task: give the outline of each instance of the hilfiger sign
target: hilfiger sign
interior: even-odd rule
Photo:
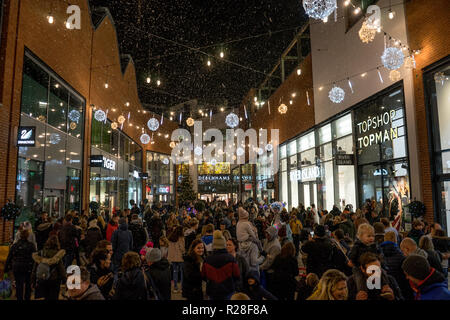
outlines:
[[[101,155],[92,155],[90,158],[90,166],[93,167],[101,167],[109,170],[113,170],[113,172],[116,168],[116,162],[113,160]]]

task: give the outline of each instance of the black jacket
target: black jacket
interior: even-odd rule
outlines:
[[[394,277],[387,274],[388,284],[393,291],[396,301],[404,300],[402,293]],[[357,291],[357,287],[354,274],[347,279],[348,295],[348,300],[356,300]],[[375,289],[371,290],[368,290],[368,300],[386,300],[380,296],[381,292],[381,289]]]
[[[371,252],[376,254],[379,255],[381,254],[381,251],[376,243],[374,243],[368,246],[366,245],[358,239],[359,240],[356,240],[348,256],[355,266],[359,266],[360,265],[360,261],[359,260],[362,254],[366,252]]]
[[[113,274],[111,268],[101,268],[101,267],[94,264],[90,264],[87,268],[90,273],[90,280],[91,284],[96,284],[105,299],[110,299],[111,297],[109,295],[114,283],[114,279]],[[99,286],[98,281],[100,278],[111,273],[111,275],[110,280],[103,285],[104,286]]]
[[[151,284],[150,277],[152,278],[154,284],[159,292],[161,300],[171,300],[171,279],[170,264],[166,258],[163,258],[159,261],[154,263],[150,266],[147,266],[145,272],[147,276],[148,280],[147,287],[152,288]]]
[[[12,269],[13,273],[30,273],[31,274],[33,267],[34,262],[31,255],[35,252],[35,248],[34,244],[26,240],[20,239],[17,243],[13,244],[10,250],[5,264],[5,268],[4,272],[6,273]]]
[[[203,300],[202,283],[202,277],[200,268],[200,264],[195,261],[195,259],[188,255],[184,255],[183,271],[182,294],[183,298],[184,296],[188,300]]]
[[[236,284],[236,290],[238,291],[242,291],[244,287],[245,277],[245,276],[249,270],[249,266],[245,258],[239,254],[238,255],[237,253],[235,258],[239,268],[240,274],[240,279]]]
[[[130,222],[129,227],[128,227],[132,234],[133,238],[133,251],[138,253],[147,242],[147,234],[142,225],[137,221],[134,221]]]
[[[76,244],[80,237],[79,236],[79,232],[76,227],[72,224],[65,224],[61,229],[58,234],[59,239],[61,248],[65,250],[67,255],[68,254],[72,253],[77,250],[77,246]]]
[[[328,238],[318,238],[306,242],[300,249],[307,254],[307,258],[306,269],[307,273],[315,273],[320,278],[324,272],[330,269],[334,268],[333,253],[333,246],[331,242]]]
[[[114,300],[147,300],[147,290],[146,283],[143,271],[138,267],[136,267],[123,273],[119,273],[119,276],[115,290]]]
[[[127,224],[121,224],[117,230],[113,234],[111,240],[112,245],[113,249],[113,254],[112,261],[117,265],[121,265],[121,261],[124,254],[133,249],[133,238],[131,233],[128,229]]]
[[[251,300],[263,300],[263,298],[267,300],[278,300],[277,297],[265,289],[260,285],[259,279],[259,275],[256,270],[250,270],[247,274],[245,278],[244,293],[248,295]],[[255,280],[255,284],[251,286],[247,283],[249,278],[253,278]]]
[[[98,242],[102,240],[103,238],[100,228],[96,227],[93,228],[88,228],[87,232],[86,233],[85,238],[82,243],[83,243],[87,257],[90,257],[91,252],[96,248]]]
[[[299,273],[297,260],[293,257],[287,257],[283,258],[279,254],[275,259],[272,265],[274,272],[272,276],[272,293],[276,296],[281,300],[293,300],[295,292],[297,285],[297,281],[295,278]]]
[[[43,222],[37,225],[35,234],[36,236],[37,250],[42,250],[46,241],[48,240],[50,232],[52,231],[53,227],[52,223],[50,222]]]

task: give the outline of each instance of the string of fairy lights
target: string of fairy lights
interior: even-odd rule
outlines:
[[[414,56],[420,53],[419,49],[413,50],[408,46],[382,29],[380,18],[376,11],[369,14],[369,9],[364,17],[362,26],[358,34],[362,43],[371,43],[377,34],[383,33],[384,39],[384,51],[381,57],[381,64],[362,73],[355,74],[315,87],[305,88],[306,103],[310,106],[311,102],[309,92],[315,89],[321,91],[326,87],[332,86],[328,94],[330,100],[334,103],[342,103],[345,98],[345,90],[336,83],[345,82],[353,95],[354,91],[352,81],[359,77],[364,78],[375,70],[380,82],[385,83],[380,71],[383,67],[390,70],[389,79],[394,82],[401,80],[401,75],[398,69],[403,65],[408,68],[415,68],[415,61]],[[206,66],[211,69],[216,61],[222,61],[253,72],[263,74],[268,77],[280,77],[226,59],[225,44],[256,38],[290,30],[297,29],[297,27],[231,40],[217,44],[195,48],[132,26],[138,32],[145,33],[149,38],[153,37],[184,48],[186,50],[169,53],[165,55],[152,57],[149,53],[148,61],[160,59],[167,56],[190,52],[198,53],[206,57]],[[133,127],[141,131],[140,139],[142,144],[154,143],[154,133],[167,139],[170,135],[156,131],[163,125],[164,112],[158,120],[154,113],[147,122],[135,124],[131,123],[131,113],[126,111],[131,104],[128,100],[124,104],[125,108],[108,108],[104,110],[93,105],[94,120],[106,123],[109,115],[115,114],[120,109],[120,113],[111,124],[112,129],[122,128],[128,121],[128,127]],[[316,21],[309,20],[308,24],[327,23],[330,15],[334,14],[334,21],[345,19],[345,15],[338,17],[337,11],[337,0],[303,0],[303,6],[307,15]],[[177,95],[161,89],[163,82],[158,71],[158,76],[154,77],[150,74],[144,79],[147,85],[155,83],[157,88],[148,87],[160,93],[182,98]],[[112,65],[93,67],[91,71],[95,70],[106,75],[106,79],[103,86],[106,90],[111,89],[109,81],[111,76],[109,69]],[[233,111],[225,117],[225,122],[228,127],[235,128],[243,118],[236,115],[232,106]],[[202,104],[208,107],[204,113],[200,108],[198,117],[212,120],[213,110],[217,110],[218,106],[209,104]],[[350,0],[342,0],[342,9],[346,10],[352,6],[354,16],[362,13],[361,7],[355,4]],[[168,118],[172,121],[177,121],[181,124],[183,120],[183,110],[177,116],[174,111],[168,111]],[[387,12],[388,19],[393,20],[396,14],[391,8],[404,2],[393,5],[390,0]],[[283,97],[278,108],[279,114],[286,114],[288,110]],[[55,24],[56,20],[53,14],[53,7],[51,4],[47,20],[48,24]],[[185,120],[189,127],[193,126],[195,121],[191,111]],[[213,47],[220,48],[217,54],[211,54],[203,50]],[[264,105],[266,101],[258,101],[257,97],[253,97],[255,105],[260,106]],[[289,98],[289,104],[292,105],[297,93],[293,92]],[[231,106],[220,106],[220,112],[224,112]],[[243,105],[245,118],[248,119],[247,106]],[[296,70],[298,77],[303,73],[299,66]],[[148,110],[138,109],[138,113],[147,114]],[[71,29],[70,23],[65,21],[66,28]],[[271,102],[267,101],[269,115]],[[172,141],[169,145],[173,148],[176,142]],[[379,6],[375,6],[378,10],[382,10]],[[151,133],[151,137],[147,132]]]

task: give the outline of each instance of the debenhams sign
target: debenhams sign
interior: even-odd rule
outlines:
[[[367,120],[357,123],[358,137],[358,145],[359,149],[366,148],[374,144],[383,143],[387,141],[391,141],[398,138],[398,127],[392,128],[392,122],[396,115],[396,110],[390,110],[389,112],[385,112],[381,114],[374,116],[369,116]],[[379,129],[372,133],[368,133],[371,131],[371,130]],[[384,127],[389,126],[389,129]]]

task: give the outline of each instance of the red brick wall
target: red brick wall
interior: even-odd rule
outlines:
[[[6,198],[14,198],[15,194],[17,155],[17,149],[14,145],[14,131],[19,126],[23,58],[25,46],[42,60],[86,99],[85,140],[83,202],[86,209],[88,204],[89,184],[90,120],[92,116],[91,104],[104,109],[109,108],[108,118],[114,121],[122,110],[125,116],[130,112],[132,126],[124,125],[123,131],[144,148],[143,169],[145,158],[145,149],[170,154],[169,139],[163,138],[166,133],[170,134],[179,125],[165,119],[159,130],[162,136],[154,135],[155,144],[141,145],[139,138],[143,127],[151,116],[147,110],[145,114],[138,97],[135,70],[133,63],[129,63],[123,75],[121,71],[117,38],[113,23],[107,16],[95,31],[89,13],[88,0],[73,0],[69,2],[81,7],[81,30],[67,30],[63,23],[68,16],[66,13],[67,3],[62,1],[53,1],[53,13],[56,22],[50,26],[46,19],[49,9],[48,0],[7,0],[5,22],[2,37],[2,44],[0,66],[2,85],[0,92],[0,100],[3,104],[0,115],[0,207],[4,205]],[[104,84],[107,79],[110,89],[104,89]],[[125,102],[130,102],[130,107],[125,107]],[[116,112],[111,111],[116,108]]]
[[[433,209],[432,183],[430,169],[430,162],[428,136],[428,127],[426,119],[426,112],[423,82],[423,76],[422,69],[450,54],[450,42],[448,39],[450,32],[450,21],[449,17],[450,7],[450,2],[447,0],[435,0],[429,1],[421,0],[407,1],[405,5],[406,13],[406,19],[409,43],[412,50],[420,49],[421,53],[415,56],[416,62],[416,68],[413,73],[414,79],[414,87],[417,125],[418,133],[418,149],[426,152],[419,152],[419,162],[421,169],[421,175],[423,199],[427,209],[426,220],[431,222],[434,218]]]

